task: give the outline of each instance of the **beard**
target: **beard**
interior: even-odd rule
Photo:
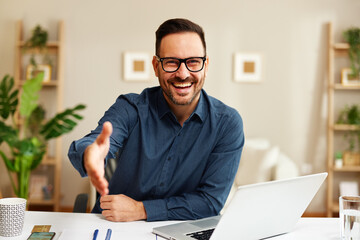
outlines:
[[[186,101],[179,101],[174,94],[170,89],[165,89],[163,86],[163,91],[168,98],[172,103],[176,105],[183,106],[190,105],[199,95],[201,91],[202,87],[202,84],[201,86],[197,86],[197,88],[195,88],[195,91],[191,97],[191,98]],[[193,80],[195,79],[191,77],[189,77],[184,80],[179,78],[172,78],[167,81],[169,85],[172,85],[172,83],[177,82],[190,82],[194,85],[195,84],[199,84],[199,82],[204,82],[204,77],[202,77],[200,81]],[[185,96],[188,94],[177,94],[177,96]]]

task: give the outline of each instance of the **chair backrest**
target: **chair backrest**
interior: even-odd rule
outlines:
[[[105,177],[108,182],[110,182],[111,179],[114,173],[117,166],[117,159],[113,158],[107,160],[107,164],[105,168]],[[97,200],[100,196],[100,195],[96,190],[96,198]]]
[[[78,194],[75,200],[73,211],[75,213],[86,213],[87,211],[88,198],[88,194],[84,193],[80,193],[82,194]]]

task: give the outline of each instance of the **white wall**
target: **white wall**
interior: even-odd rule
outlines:
[[[122,52],[127,51],[154,51],[155,31],[164,20],[175,17],[186,17],[198,23],[205,29],[210,59],[210,67],[205,86],[207,92],[237,109],[244,118],[246,137],[263,137],[267,138],[295,161],[300,168],[307,163],[312,165],[312,172],[326,171],[326,88],[325,84],[327,53],[326,23],[332,20],[339,42],[341,38],[341,31],[349,26],[360,25],[360,2],[356,0],[231,0],[213,1],[209,0],[159,1],[140,0],[124,1],[112,0],[98,1],[90,0],[64,1],[46,0],[0,0],[0,77],[7,73],[14,74],[15,21],[22,19],[25,23],[26,37],[37,23],[50,30],[50,38],[56,38],[56,23],[62,18],[65,22],[65,71],[64,106],[69,107],[81,102],[86,104],[85,118],[75,130],[63,138],[62,206],[72,205],[76,194],[88,190],[88,181],[80,178],[67,159],[67,149],[72,140],[80,138],[97,125],[98,120],[120,93],[139,92],[145,87],[157,85],[156,77],[149,83],[130,83],[122,80]],[[264,55],[264,80],[258,84],[240,84],[232,81],[232,56],[237,51],[258,52]],[[325,185],[309,208],[316,212],[325,210]],[[4,189],[8,180],[2,161],[0,180]]]

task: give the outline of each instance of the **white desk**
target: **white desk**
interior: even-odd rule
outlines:
[[[118,223],[107,221],[99,214],[66,213],[52,212],[43,212],[27,211],[25,217],[25,222],[23,232],[21,236],[11,238],[9,237],[0,237],[0,239],[9,240],[25,240],[29,235],[34,225],[52,225],[50,231],[56,232],[55,240],[59,239],[63,240],[65,235],[78,233],[80,237],[73,235],[67,239],[71,240],[75,239],[78,240],[85,239],[90,240],[94,230],[98,228],[104,237],[107,229],[110,228],[113,230],[112,240],[118,240],[117,236],[121,236],[121,239],[140,240],[156,240],[156,237],[152,232],[152,228],[178,222],[179,221],[171,221],[149,222],[141,221],[126,223]],[[292,232],[271,239],[277,240],[281,239],[302,240],[306,239],[327,240],[339,239],[340,226],[338,218],[301,218]],[[99,234],[98,240],[106,239]],[[157,239],[162,240],[159,236]]]

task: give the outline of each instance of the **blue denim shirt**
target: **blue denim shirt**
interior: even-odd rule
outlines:
[[[87,175],[83,165],[83,153],[87,146],[93,142],[101,131],[104,121],[110,121],[113,126],[113,132],[110,139],[110,148],[107,158],[114,158],[119,151],[117,168],[109,184],[109,194],[124,194],[138,201],[143,201],[148,221],[163,220],[197,219],[219,214],[227,198],[238,167],[244,142],[243,122],[238,112],[214,98],[209,96],[202,90],[199,102],[194,112],[181,127],[168,106],[160,87],[147,88],[140,94],[133,94],[121,95],[100,120],[96,129],[81,139],[73,142],[70,147],[68,155],[71,162],[83,177]],[[98,199],[92,212],[101,212]]]

